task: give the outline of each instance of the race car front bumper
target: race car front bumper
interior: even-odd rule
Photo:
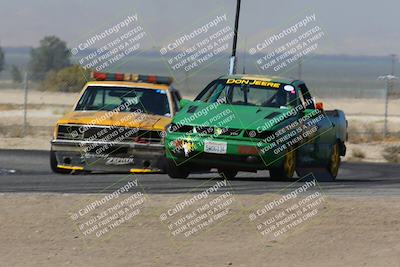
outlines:
[[[55,154],[58,164],[58,168],[77,170],[95,171],[116,172],[157,172],[164,171],[165,167],[165,154],[163,144],[159,143],[114,142],[91,141],[75,140],[67,140],[55,139],[51,141],[51,149]]]
[[[232,168],[245,171],[247,170],[251,171],[275,168],[281,166],[284,160],[285,150],[275,151],[272,149],[267,149],[269,144],[265,143],[259,145],[258,142],[249,140],[228,138],[221,139],[217,138],[212,139],[193,136],[187,136],[183,134],[171,133],[166,136],[166,157],[171,160],[172,160],[178,165],[189,162],[193,165],[205,166],[213,168]],[[211,153],[206,151],[205,144],[208,141],[227,144],[224,152],[218,153]],[[176,143],[189,144],[185,146],[191,149],[185,152],[183,144],[178,148]]]

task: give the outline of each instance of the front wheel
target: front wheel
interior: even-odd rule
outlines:
[[[294,149],[293,148],[289,148],[286,153],[284,157],[284,161],[281,167],[272,169],[269,170],[271,179],[272,178],[279,178],[288,179],[293,178],[296,167],[296,154]]]
[[[183,179],[187,178],[190,173],[190,172],[187,167],[182,164],[181,165],[177,165],[173,160],[167,160],[166,169],[166,171],[170,178],[177,179]]]

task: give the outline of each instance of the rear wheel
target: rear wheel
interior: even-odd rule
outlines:
[[[339,169],[341,161],[339,143],[337,143],[333,145],[330,158],[329,161],[327,168],[326,166],[327,172],[327,177],[331,180],[335,180],[338,174]]]
[[[339,143],[335,143],[332,147],[331,153],[327,164],[306,168],[302,168],[297,170],[297,174],[301,177],[302,177],[308,174],[312,174],[312,177],[314,177],[319,181],[325,182],[334,181],[337,177],[341,161],[340,154],[340,148]]]
[[[271,179],[272,178],[279,178],[288,179],[293,177],[296,167],[296,156],[295,152],[293,148],[289,148],[286,153],[284,157],[284,161],[281,167],[272,169],[269,170]]]
[[[190,173],[189,169],[185,165],[181,164],[182,165],[177,165],[174,161],[170,160],[167,160],[166,168],[167,174],[168,174],[170,178],[177,179],[182,179],[187,178]]]
[[[236,174],[237,176],[238,171],[234,170],[224,169],[218,169],[218,172],[220,176],[224,179],[229,179],[227,180],[235,178]]]
[[[51,150],[50,153],[50,165],[51,169],[54,173],[67,174],[71,173],[71,170],[67,169],[65,169],[57,167],[58,165],[57,159],[54,151]]]

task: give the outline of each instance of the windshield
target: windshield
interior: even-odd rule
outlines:
[[[216,80],[204,89],[195,100],[211,103],[219,102],[223,100],[232,105],[242,105],[268,107],[278,107],[294,106],[296,101],[296,92],[293,86],[279,83],[260,80],[234,79],[223,79],[219,80]]]
[[[122,112],[131,112],[140,111],[144,113],[166,116],[170,116],[170,110],[166,91],[162,90],[157,90],[142,88],[120,87],[92,86],[88,86],[78,103],[75,110],[80,111],[111,111],[117,109]]]

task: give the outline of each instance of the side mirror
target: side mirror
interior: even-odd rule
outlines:
[[[191,101],[187,99],[181,99],[179,103],[180,107],[180,109],[181,109],[188,104],[192,102],[193,101]]]
[[[315,108],[319,110],[323,110],[324,109],[323,104],[323,102],[318,102],[315,104]]]

